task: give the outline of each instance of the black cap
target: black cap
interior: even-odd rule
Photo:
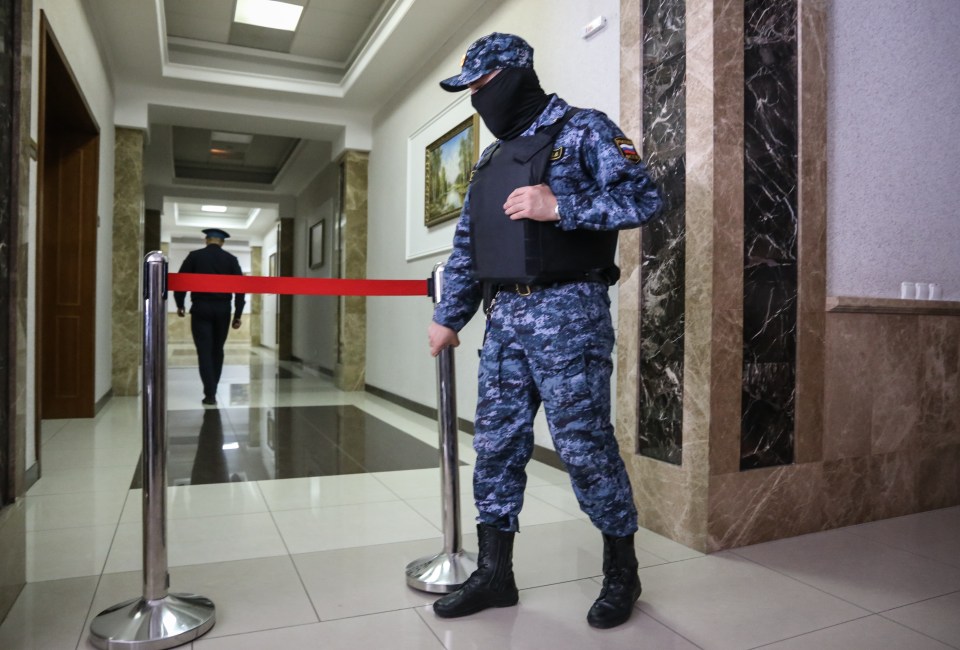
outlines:
[[[214,228],[201,230],[209,238],[223,239],[224,240],[230,237],[228,233],[223,230]]]

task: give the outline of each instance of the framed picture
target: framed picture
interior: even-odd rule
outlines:
[[[424,226],[431,227],[457,217],[462,209],[472,169],[478,158],[479,119],[477,114],[473,114],[426,147],[425,156],[425,195]]]
[[[316,268],[322,266],[324,261],[324,230],[325,220],[321,220],[309,228],[309,264],[310,268]]]
[[[277,276],[277,253],[271,253],[268,259],[268,274],[271,278]]]

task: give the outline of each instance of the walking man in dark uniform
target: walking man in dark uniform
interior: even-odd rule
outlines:
[[[199,367],[204,393],[202,404],[215,406],[217,388],[222,370],[224,358],[224,347],[231,324],[230,293],[191,292],[191,330],[197,352]],[[202,231],[206,235],[205,248],[190,252],[180,267],[179,273],[196,273],[226,275],[243,275],[237,257],[221,249],[229,234],[219,229],[207,229]],[[245,302],[245,295],[237,292],[234,296],[234,308],[232,322],[233,330],[241,327],[241,316]],[[185,292],[174,292],[178,317],[185,317]]]
[[[516,605],[519,596],[512,568],[512,550],[526,482],[525,466],[532,456],[534,416],[543,404],[553,442],[568,471],[578,502],[603,537],[603,588],[587,615],[589,625],[605,629],[627,622],[641,591],[634,541],[638,521],[632,491],[611,422],[610,385],[614,339],[608,289],[620,276],[614,261],[618,230],[638,227],[659,212],[661,200],[633,144],[607,116],[596,110],[571,108],[561,97],[545,94],[533,69],[533,48],[517,35],[494,33],[476,40],[468,49],[459,74],[439,83],[447,92],[470,89],[472,104],[498,141],[484,151],[474,169],[444,276],[443,292],[427,334],[434,356],[446,347],[459,345],[458,333],[483,303],[488,320],[479,369],[479,391],[475,424],[474,496],[478,512],[479,566],[460,589],[433,603],[436,615],[456,618],[490,608]]]

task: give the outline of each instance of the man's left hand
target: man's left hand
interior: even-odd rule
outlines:
[[[233,320],[232,324],[232,328],[235,329],[239,329],[241,326],[241,319],[237,318]]]
[[[512,220],[527,219],[546,222],[558,221],[559,217],[556,212],[557,200],[551,189],[545,183],[534,186],[527,186],[518,188],[509,195],[503,207],[507,216]]]

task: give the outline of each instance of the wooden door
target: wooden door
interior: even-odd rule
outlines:
[[[96,232],[99,155],[99,137],[70,131],[47,131],[44,149],[43,190],[43,215],[41,221],[41,318],[40,322],[41,376],[41,417],[45,419],[94,417],[95,346]]]

